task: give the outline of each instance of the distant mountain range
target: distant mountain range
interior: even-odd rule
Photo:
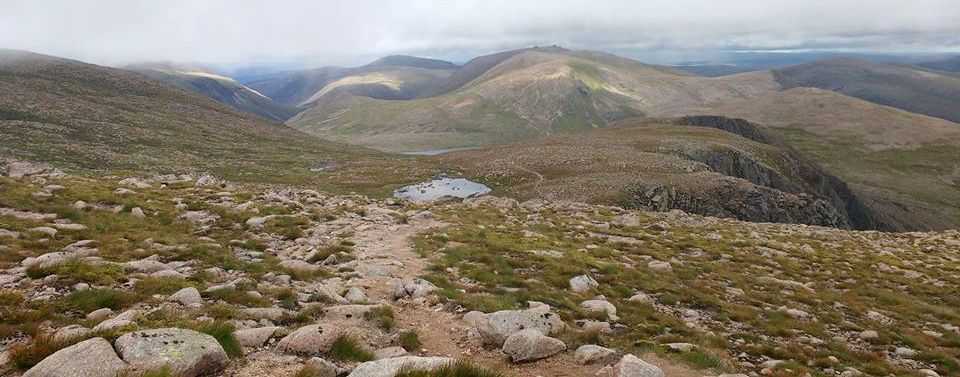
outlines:
[[[271,120],[282,122],[288,119],[297,113],[297,109],[277,102],[248,87],[244,86],[233,79],[216,74],[204,67],[195,65],[156,64],[137,64],[125,68],[138,72],[155,79],[169,83],[184,89],[189,90],[218,101],[240,110]]]
[[[651,65],[606,53],[538,47],[480,56],[463,64],[395,54],[356,68],[331,67],[259,75],[245,85],[198,65],[144,64],[115,69],[19,51],[2,51],[0,61],[0,154],[51,162],[66,167],[173,171],[184,168],[213,170],[228,176],[288,182],[317,179],[377,187],[452,167],[476,179],[505,185],[497,189],[523,197],[542,196],[662,210],[673,208],[746,220],[793,222],[864,229],[905,230],[940,229],[960,226],[960,110],[960,81],[949,60],[892,64],[835,57],[779,68],[708,77],[670,67]],[[426,159],[387,155],[347,143],[394,153],[468,147],[477,149]],[[336,173],[311,175],[310,167],[323,172],[336,165]]]

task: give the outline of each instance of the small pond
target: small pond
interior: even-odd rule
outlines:
[[[488,194],[491,190],[488,186],[462,178],[439,177],[432,180],[413,185],[405,186],[398,189],[393,192],[394,196],[420,202],[432,201],[447,197],[466,198]]]

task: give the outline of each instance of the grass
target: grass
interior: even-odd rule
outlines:
[[[959,266],[948,258],[958,257],[945,243],[954,242],[908,234],[863,233],[777,224],[755,224],[726,220],[644,213],[638,214],[639,226],[604,226],[620,213],[609,208],[556,206],[532,210],[525,215],[538,221],[532,225],[494,207],[450,208],[433,213],[456,226],[421,234],[413,244],[419,254],[433,257],[426,277],[440,287],[439,296],[468,310],[491,311],[522,308],[519,303],[534,300],[549,303],[566,322],[599,318],[583,311],[578,303],[600,293],[616,306],[622,327],[611,334],[572,330],[556,335],[570,345],[599,344],[626,352],[657,352],[696,368],[720,373],[737,370],[738,361],[727,355],[740,354],[797,361],[792,373],[821,373],[819,362],[833,355],[845,366],[897,375],[910,373],[884,357],[890,348],[904,346],[917,349],[942,376],[954,374],[960,351],[952,341],[934,340],[921,333],[930,324],[956,323]],[[853,338],[863,329],[879,330],[882,338],[862,352],[831,340],[837,332]],[[583,296],[568,290],[568,279],[588,272],[601,284],[595,291]],[[877,270],[878,263],[918,272],[944,283],[935,290],[918,279],[907,279],[897,269]],[[646,260],[672,260],[673,271],[664,273],[648,270]],[[683,353],[666,352],[662,344],[684,342],[697,345],[697,350]],[[867,311],[876,310],[895,320],[893,328],[866,319]],[[703,321],[700,329],[670,312],[694,311]],[[800,334],[825,340],[825,347],[809,347],[798,342]],[[782,307],[799,309],[816,316],[817,320],[794,319]],[[558,259],[535,256],[528,250],[556,249],[564,255]],[[628,301],[639,289],[653,300],[651,304]],[[647,227],[663,220],[670,224],[667,232]],[[788,281],[816,283],[803,288]],[[710,333],[733,334],[725,339]],[[524,237],[531,230],[542,236]],[[460,277],[469,277],[470,284],[462,283]],[[734,296],[729,289],[744,292]]]
[[[234,336],[235,327],[231,324],[227,322],[212,322],[214,323],[203,324],[197,327],[196,330],[209,335],[216,339],[230,358],[236,358],[242,356],[242,348]]]
[[[422,344],[420,339],[419,334],[416,330],[415,329],[404,331],[399,334],[400,344],[402,348],[409,352],[415,352],[420,350]]]
[[[333,344],[329,355],[334,359],[340,361],[352,361],[361,362],[370,361],[374,359],[373,351],[362,345],[355,339],[346,335],[344,335],[337,338]]]
[[[382,330],[390,331],[394,328],[396,324],[394,310],[389,306],[376,306],[365,314],[366,319],[374,321]]]
[[[395,377],[508,377],[503,373],[478,366],[472,364],[464,361],[457,361],[453,363],[430,371],[424,371],[402,370]]]
[[[133,304],[137,299],[136,295],[129,292],[117,290],[109,288],[101,288],[74,292],[64,297],[61,302],[64,307],[84,313],[88,313],[97,309],[104,308],[109,308],[114,310],[118,310]]]
[[[23,343],[19,343],[10,348],[9,352],[10,358],[16,367],[25,370],[37,364],[45,358],[50,355],[61,349],[77,343],[86,338],[78,338],[59,341],[53,339],[52,335],[41,333],[34,337],[31,341]]]

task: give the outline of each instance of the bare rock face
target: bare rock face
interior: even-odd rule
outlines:
[[[60,350],[44,359],[25,373],[23,377],[115,377],[123,372],[126,365],[117,355],[110,343],[103,338],[98,337],[86,340]]]
[[[277,349],[282,352],[296,355],[313,356],[328,352],[331,348],[335,340],[341,335],[341,331],[333,326],[321,324],[315,324],[302,327],[296,330],[282,339],[277,344]]]
[[[219,343],[212,336],[188,329],[170,328],[162,328],[149,330],[132,332],[124,335],[117,339],[115,346],[121,357],[125,361],[138,371],[146,371],[159,369],[169,365],[173,374],[186,377],[217,375],[225,369],[229,361],[225,352]]]
[[[511,360],[514,362],[530,361],[545,358],[566,350],[566,345],[560,340],[546,336],[536,329],[527,329],[510,335],[505,341],[502,348],[503,352],[510,356]]]
[[[405,356],[403,357],[391,358],[365,362],[358,365],[347,377],[394,377],[401,371],[430,371],[444,366],[453,363],[455,359],[444,357],[427,357]]]

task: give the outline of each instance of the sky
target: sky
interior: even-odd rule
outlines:
[[[579,1],[557,0],[319,0],[0,0],[0,48],[21,49],[109,65],[151,61],[191,62],[217,64],[301,63],[307,65],[356,65],[389,54],[409,54],[461,61],[481,54],[536,45],[559,45],[567,48],[608,51],[658,62],[704,60],[718,53],[737,51],[856,51],[902,53],[925,52],[960,52],[960,0],[591,0]]]

